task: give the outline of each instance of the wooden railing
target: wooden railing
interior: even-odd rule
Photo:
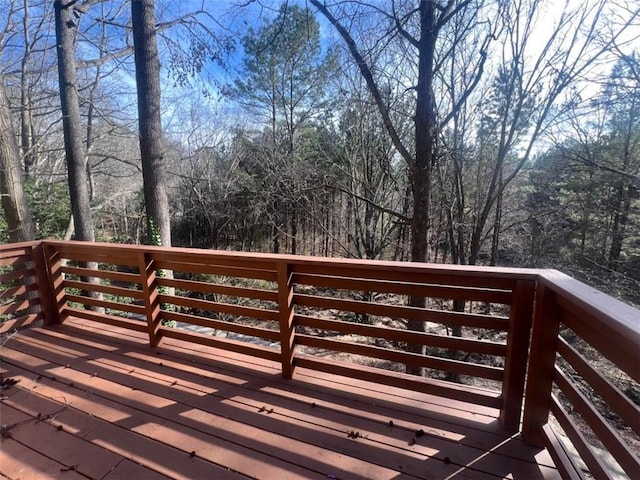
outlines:
[[[54,316],[51,304],[47,276],[47,270],[42,252],[42,245],[38,242],[4,245],[0,247],[0,335],[41,322]]]
[[[640,384],[640,312],[557,272],[543,270],[453,266],[260,254],[75,242],[49,241],[0,247],[0,256],[7,265],[30,265],[23,278],[31,278],[26,290],[5,290],[4,300],[39,289],[41,312],[6,327],[4,331],[40,318],[54,324],[72,316],[144,332],[153,346],[165,338],[175,338],[280,362],[284,377],[291,377],[298,366],[404,388],[499,409],[501,423],[511,431],[521,430],[528,441],[549,448],[565,477],[579,476],[578,455],[594,475],[607,479],[617,467],[633,478],[640,472],[638,457],[598,408],[608,406],[635,436],[639,433],[640,412],[636,403],[585,357],[595,353],[611,361],[612,369],[628,377],[632,389]],[[406,307],[407,296],[427,296],[427,308]],[[402,373],[406,366],[429,368],[430,379]],[[424,321],[428,332],[407,331],[406,320]],[[593,447],[583,434],[585,424],[603,444]],[[408,345],[426,345],[426,355],[412,353]],[[580,425],[566,410],[568,403],[581,415]],[[15,281],[21,274],[3,273],[3,281]],[[602,401],[595,407],[588,398],[593,392]],[[98,271],[84,266],[88,262],[98,262]],[[464,311],[455,311],[454,303],[467,305]],[[462,337],[447,334],[462,327]],[[179,329],[164,325],[176,321]],[[469,385],[469,379],[483,388]],[[576,345],[576,338],[587,343]]]
[[[631,479],[640,478],[640,460],[638,456],[640,423],[640,312],[557,271],[543,271],[539,276],[522,431],[528,441],[548,448],[564,478],[582,478],[580,468],[575,460],[578,456],[596,479],[619,478],[622,471]],[[550,412],[567,437],[558,435],[553,423],[548,422]],[[587,437],[597,438],[599,445],[594,445]],[[625,385],[626,393],[621,390],[620,385]],[[631,443],[635,444],[636,452],[632,451]]]

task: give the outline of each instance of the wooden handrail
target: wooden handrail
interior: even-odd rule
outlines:
[[[593,352],[610,361],[619,371],[612,376],[626,375],[637,385],[640,381],[640,311],[557,271],[546,270],[540,272],[537,293],[522,431],[526,441],[541,446],[546,446],[559,461],[568,456],[553,449],[565,448],[547,424],[550,411],[554,415],[576,450],[592,473],[598,478],[613,477],[610,465],[616,464],[631,478],[640,478],[640,459],[630,449],[627,443],[605,417],[592,402],[590,392],[607,402],[607,410],[617,413],[637,435],[640,431],[640,408],[614,385],[586,356],[593,357]],[[577,412],[588,427],[599,439],[605,447],[605,453],[588,443],[580,429],[551,390],[561,391],[573,411]],[[561,335],[571,334],[571,345]],[[558,357],[567,363],[558,363]],[[591,390],[585,395],[584,388]],[[571,371],[577,372],[575,379]]]
[[[281,362],[283,377],[292,378],[296,366],[359,378],[498,408],[501,422],[509,431],[521,430],[527,442],[547,447],[566,474],[576,475],[580,468],[568,466],[574,455],[563,451],[565,441],[573,442],[586,464],[598,475],[606,472],[607,464],[586,440],[561,402],[570,401],[576,409],[584,412],[586,424],[599,435],[612,460],[633,477],[640,472],[640,465],[623,440],[589,402],[567,368],[571,369],[619,415],[636,434],[640,434],[640,408],[586,359],[580,349],[561,338],[567,331],[614,364],[632,382],[640,383],[640,312],[555,270],[423,264],[141,246],[52,240],[0,247],[0,263],[7,266],[0,274],[0,281],[13,282],[0,291],[0,298],[15,298],[15,305],[5,311],[34,306],[23,297],[35,288],[39,289],[38,314],[17,319],[27,323],[40,319],[53,324],[73,316],[147,332],[151,345],[158,345],[167,336]],[[424,365],[453,374],[479,375],[499,381],[502,387],[496,392],[443,381],[420,378],[376,368],[351,365],[313,354],[316,349],[331,353],[350,353],[401,364]],[[426,321],[444,325],[493,330],[497,336],[506,331],[506,340],[495,342],[408,331],[400,328],[354,323],[343,315]],[[509,312],[508,317],[450,310],[446,303],[455,300],[498,303]],[[263,345],[163,326],[161,321],[176,321],[264,340]],[[411,355],[393,346],[412,343],[450,351],[452,358]],[[319,337],[315,332],[376,338],[375,346]],[[398,295],[424,295],[435,299],[429,308],[407,307]],[[504,363],[504,367],[486,366],[463,360],[468,355],[492,355]],[[106,269],[96,271],[65,264],[69,260],[96,261]],[[549,422],[550,412],[556,415],[569,440],[556,432]],[[83,297],[81,290],[103,292],[107,300]],[[84,304],[111,308],[103,314],[82,309]],[[163,279],[157,274],[160,269],[176,271],[176,279]],[[228,317],[254,318],[255,324],[235,324]],[[86,285],[81,278],[100,277],[102,284]],[[28,260],[31,269],[12,269]],[[377,301],[374,294],[396,301]],[[563,400],[555,397],[557,391],[564,393]],[[175,295],[160,290],[175,289]]]

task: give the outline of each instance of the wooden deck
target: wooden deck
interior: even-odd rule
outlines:
[[[0,476],[12,479],[44,478],[139,479],[174,478],[202,479],[243,478],[279,479],[300,478],[347,479],[535,479],[560,478],[548,453],[527,445],[518,435],[507,434],[500,425],[494,409],[298,368],[292,380],[282,379],[280,364],[167,338],[156,349],[149,346],[146,334],[71,318],[62,325],[24,330],[3,340],[0,368],[5,384],[0,405],[3,434],[0,446]]]

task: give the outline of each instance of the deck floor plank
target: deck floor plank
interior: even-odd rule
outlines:
[[[41,378],[37,385],[29,385],[27,377],[21,380],[23,388],[36,387],[38,392],[53,397],[63,396],[73,402],[75,408],[86,408],[87,412],[94,411],[91,404],[79,404],[73,390],[80,390],[86,393],[91,389],[91,397],[95,402],[99,397],[101,402],[109,397],[116,407],[111,410],[127,413],[127,418],[118,422],[140,434],[150,436],[166,443],[172,443],[187,452],[193,451],[213,461],[221,462],[247,475],[262,478],[326,478],[327,474],[340,475],[340,478],[393,478],[395,471],[339,453],[332,449],[323,449],[297,442],[285,436],[277,436],[259,429],[178,404],[175,410],[166,410],[164,405],[160,408],[163,412],[150,416],[155,422],[139,419],[139,412],[150,413],[157,407],[157,396],[153,395],[150,400],[145,399],[146,393],[141,389],[133,391],[135,405],[129,408],[123,403],[128,387],[76,371],[70,365],[37,369],[32,375],[50,376],[60,380],[62,376],[74,386],[56,381],[46,386],[46,378]],[[7,362],[18,363],[24,354],[9,351],[4,353]],[[181,424],[159,420],[165,418],[178,418]],[[226,443],[222,438],[232,439]],[[297,466],[302,464],[309,469]],[[210,433],[203,433],[205,429]]]
[[[301,369],[292,380],[281,379],[278,364],[166,338],[156,350],[149,347],[143,334],[73,319],[60,327],[31,329],[12,337],[3,349],[4,362],[0,367],[12,375],[22,376],[16,388],[22,389],[22,408],[68,398],[74,407],[56,419],[79,440],[117,456],[118,460],[109,470],[109,479],[126,478],[130,471],[147,468],[172,478],[207,478],[191,463],[202,460],[204,469],[226,467],[250,478],[378,478],[382,479],[421,478],[493,479],[498,478],[534,479],[559,478],[547,453],[530,448],[519,437],[506,435],[495,418],[496,410],[455,402],[447,410],[445,400],[433,396],[384,387],[382,392],[372,384]],[[165,468],[171,456],[168,452],[178,454],[174,470]]]
[[[82,476],[76,472],[71,470],[66,470],[68,466],[45,456],[11,438],[3,438],[0,442],[0,478],[5,478],[13,480],[38,480],[43,478],[71,480],[86,480],[86,477]]]
[[[184,448],[198,452],[208,445],[214,446],[219,451],[225,451],[225,462],[235,469],[244,468],[243,472],[253,476],[256,472],[248,471],[249,465],[260,454],[250,452],[235,462],[230,458],[231,452],[216,440],[221,438],[230,439],[235,445],[244,445],[254,452],[267,451],[271,457],[270,465],[260,465],[258,472],[267,473],[273,470],[278,458],[317,470],[323,478],[332,475],[342,478],[394,478],[396,474],[394,470],[384,467],[385,463],[398,460],[398,455],[391,455],[383,449],[365,448],[366,455],[361,454],[362,447],[341,431],[328,436],[322,427],[307,432],[310,443],[298,440],[299,432],[288,429],[286,423],[279,420],[276,415],[258,414],[258,408],[252,408],[251,417],[254,421],[262,419],[272,423],[272,430],[281,429],[281,434],[249,424],[244,424],[230,418],[241,413],[237,408],[232,408],[219,414],[206,411],[190,405],[177,403],[167,410],[163,404],[158,417],[180,419],[180,425],[153,425],[152,437],[168,442],[172,441]],[[101,378],[109,372],[95,376],[74,370],[72,360],[63,358],[72,362],[65,365],[39,369],[34,373],[54,376],[58,379],[63,377],[75,387],[85,391],[89,389],[96,395],[121,403],[130,385],[137,385],[133,376],[129,376],[129,385],[112,382]],[[141,388],[133,392],[135,409],[149,413],[158,407],[159,395],[151,394],[151,399],[146,399],[147,393]],[[432,474],[443,475],[441,462],[435,466],[439,468],[434,472],[422,465],[423,455],[417,455],[413,462],[404,467],[409,473],[418,474],[420,478],[433,478]],[[30,355],[11,351],[6,354],[7,361],[19,362],[22,356],[42,358],[43,351],[32,344],[22,344],[17,348],[28,350]],[[209,437],[206,443],[194,441],[194,435],[201,435],[204,428],[215,438]],[[471,477],[462,471],[458,478],[484,478],[478,471]],[[137,433],[150,424],[145,422],[143,427],[131,426]],[[325,448],[314,446],[319,437]],[[312,476],[312,472],[308,471],[302,476],[306,478]],[[275,471],[266,478],[278,478]],[[446,467],[451,472],[455,471],[455,466],[451,465]],[[57,390],[48,395],[62,395]],[[152,386],[146,384],[144,388],[152,391]],[[64,395],[72,399],[72,391]],[[287,478],[291,478],[292,472],[287,470]],[[136,418],[136,412],[132,412],[130,418]],[[41,379],[39,391],[43,391]],[[366,456],[372,461],[363,460]],[[22,385],[28,387],[26,380]]]
[[[264,399],[268,406],[261,406],[247,396],[247,392],[232,386],[234,392],[224,392],[234,397],[233,405],[220,404],[216,410],[202,411],[205,407],[193,401],[181,391],[172,393],[171,397],[191,406],[202,409],[198,419],[204,423],[209,423],[218,417],[235,418],[244,421],[246,425],[233,424],[227,430],[231,432],[254,425],[265,431],[274,433],[287,427],[286,436],[311,444],[321,445],[339,452],[350,452],[354,441],[346,439],[349,432],[356,432],[372,444],[370,457],[366,460],[382,462],[388,450],[400,449],[420,454],[416,457],[421,460],[423,455],[441,459],[449,458],[452,464],[465,465],[471,460],[478,458],[484,450],[469,448],[458,442],[452,443],[432,435],[419,439],[414,438],[415,430],[409,432],[364,420],[327,411],[322,419],[316,414],[323,410],[314,410],[314,415],[308,415],[300,411],[300,403],[294,403],[284,397],[278,401],[273,415],[255,415],[255,411],[265,407],[268,412],[273,408],[269,398]],[[434,475],[442,472],[425,472],[421,461],[417,461],[404,466],[406,472],[416,475]],[[508,457],[500,462],[503,468],[509,468],[518,473],[521,468],[521,464]],[[144,380],[149,378],[141,369],[145,365],[137,365],[137,370],[130,375]],[[161,395],[163,390],[159,391],[148,385],[143,390]],[[249,433],[252,438],[264,436],[260,429]],[[64,351],[72,351],[72,346],[63,343]],[[174,377],[168,377],[164,379],[167,385]],[[310,410],[310,404],[305,402],[306,410]],[[393,463],[394,458],[388,458],[387,463]],[[202,387],[199,391],[212,390]],[[106,360],[102,357],[101,362]]]
[[[347,379],[358,387],[348,383],[338,388],[339,396],[335,396],[336,384],[340,385],[340,377],[332,377],[323,373],[299,369],[297,376],[305,381],[303,386],[280,378],[278,367],[270,367],[264,377],[267,387],[247,381],[244,388],[257,388],[289,398],[298,394],[307,397],[306,401],[328,409],[345,411],[350,415],[374,420],[387,426],[389,419],[393,420],[396,427],[402,428],[403,421],[406,432],[424,430],[427,435],[445,438],[484,450],[504,443],[505,433],[496,418],[498,411],[491,408],[488,415],[485,407],[470,406],[466,403],[448,400],[389,387],[373,390],[370,383]],[[508,447],[496,450],[507,456],[551,467],[555,464],[546,450],[539,451],[526,444],[518,435],[509,440]],[[179,370],[187,369],[201,376],[212,376],[220,367],[220,357],[215,355],[211,363],[196,367],[188,363],[193,361],[193,353],[189,350],[188,356],[177,358]],[[151,362],[157,361],[147,347],[136,356]],[[229,354],[238,358],[238,362],[249,361],[253,367],[255,359],[235,354]],[[132,332],[123,330],[119,334],[128,340],[124,342],[128,347]],[[168,357],[174,357],[180,349],[172,344]],[[205,362],[207,351],[200,351],[197,363]],[[170,366],[164,351],[160,350],[156,354],[162,353],[164,365]],[[452,408],[442,407],[448,402],[452,402]],[[231,380],[238,384],[238,379],[235,375]],[[258,375],[255,370],[251,370],[252,376]],[[372,410],[372,398],[376,408]],[[371,393],[363,396],[362,391]],[[226,355],[222,361],[229,361]],[[222,375],[228,379],[223,370]],[[258,359],[262,363],[269,362]],[[456,415],[451,415],[452,409]]]
[[[37,417],[29,417],[29,421],[19,420],[20,424],[10,430],[11,438],[16,441],[67,467],[71,468],[77,472],[90,478],[101,479],[118,465],[123,457],[93,444],[86,442],[70,433],[60,430],[45,421],[38,421]],[[14,408],[3,400],[2,407],[3,422],[7,421],[10,424],[17,423],[14,419],[19,416],[24,416],[24,413]]]

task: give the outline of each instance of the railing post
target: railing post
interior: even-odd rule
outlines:
[[[52,320],[53,323],[61,323],[65,320],[65,315],[64,311],[66,306],[66,291],[63,284],[64,280],[62,269],[62,263],[59,252],[55,248],[42,242],[43,256],[43,260],[48,270],[48,288],[49,286],[53,311]]]
[[[295,337],[293,299],[293,286],[292,277],[289,264],[284,261],[278,261],[277,266],[278,300],[279,312],[282,375],[282,376],[289,379],[292,378],[294,369],[293,360],[293,356],[295,341]]]
[[[158,331],[160,324],[160,307],[159,294],[157,286],[157,275],[153,260],[148,254],[143,251],[139,251],[139,268],[145,304],[145,312],[147,324],[147,328],[150,344],[154,347],[158,345],[160,338]]]
[[[500,421],[505,428],[514,432],[519,430],[523,404],[525,380],[528,358],[529,344],[532,322],[535,291],[535,281],[518,280],[513,290],[510,308],[509,325],[507,340],[507,351],[505,361],[504,377],[502,389],[502,405],[500,413]]]
[[[44,325],[50,325],[60,323],[60,318],[54,300],[50,271],[43,246],[43,242],[38,242],[32,249],[32,254],[38,287],[38,292],[40,299],[40,304],[44,318]],[[58,261],[57,275],[60,277],[59,284],[62,282]]]
[[[554,292],[539,282],[536,293],[534,318],[525,399],[522,433],[525,440],[530,444],[541,447],[545,446],[543,430],[543,426],[547,423],[551,402],[551,397],[560,321],[560,315]]]

